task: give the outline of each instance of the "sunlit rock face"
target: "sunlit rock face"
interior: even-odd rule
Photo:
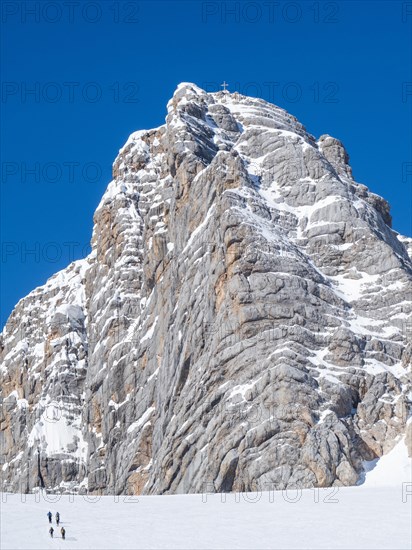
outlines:
[[[132,134],[113,164],[113,177],[95,213],[91,255],[71,264],[19,302],[1,335],[1,385],[3,401],[1,423],[2,490],[29,491],[41,484],[56,492],[156,494],[351,485],[358,481],[364,461],[386,454],[406,432],[411,374],[411,240],[392,231],[388,203],[353,179],[346,150],[340,141],[325,134],[316,141],[291,114],[263,100],[225,92],[207,93],[190,83],[181,84],[169,102],[165,126]]]

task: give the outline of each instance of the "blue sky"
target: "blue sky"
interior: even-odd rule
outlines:
[[[188,1],[110,2],[3,2],[1,6],[2,123],[1,146],[1,239],[2,243],[1,318],[2,326],[18,300],[74,259],[85,256],[91,236],[93,213],[111,177],[111,163],[130,133],[138,129],[156,127],[164,122],[167,102],[179,82],[188,81],[214,91],[225,78],[231,90],[268,99],[294,114],[315,137],[327,132],[343,141],[349,153],[355,178],[391,202],[394,229],[411,237],[411,107],[412,103],[411,46],[412,2],[323,2]]]

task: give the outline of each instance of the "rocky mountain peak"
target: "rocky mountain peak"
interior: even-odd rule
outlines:
[[[18,302],[2,334],[1,368],[3,405],[0,438],[4,451],[3,490],[30,490],[42,481],[51,491],[88,491],[94,493],[158,493],[201,492],[205,485],[223,491],[355,484],[362,474],[363,462],[386,453],[406,432],[409,417],[411,282],[410,240],[391,230],[388,203],[354,180],[347,152],[340,141],[325,134],[316,140],[293,115],[263,100],[226,92],[207,93],[191,83],[180,84],[167,106],[166,123],[158,128],[134,132],[113,163],[113,178],[95,212],[91,255],[72,264]]]

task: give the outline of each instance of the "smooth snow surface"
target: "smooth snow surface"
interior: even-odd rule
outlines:
[[[411,518],[412,486],[404,487],[397,485],[388,487],[365,487],[333,488],[298,491],[231,494],[128,497],[77,497],[46,495],[29,495],[2,495],[1,514],[1,550],[30,549],[136,549],[140,548],[185,549],[272,549],[407,549],[411,547]],[[62,540],[55,524],[55,539],[50,539],[48,532],[49,526],[46,514],[50,510],[54,514],[59,510],[63,525],[66,529],[66,541]]]

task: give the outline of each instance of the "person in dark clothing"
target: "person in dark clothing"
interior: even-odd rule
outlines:
[[[48,520],[49,518],[49,523],[53,522],[52,521],[52,513],[49,511],[47,514]]]
[[[53,527],[50,527],[49,532],[52,539],[53,537],[54,530]]]
[[[65,534],[66,532],[64,527],[62,527],[61,530],[62,539],[65,539]]]
[[[58,511],[56,514],[56,524],[59,525],[60,519],[60,515]]]

